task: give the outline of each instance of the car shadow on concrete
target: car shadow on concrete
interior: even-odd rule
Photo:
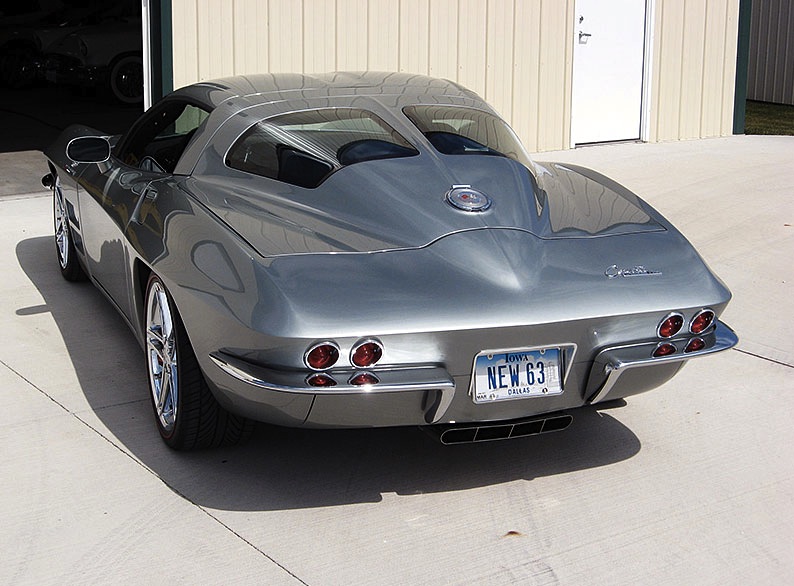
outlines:
[[[640,452],[640,441],[627,427],[601,409],[585,408],[574,411],[574,421],[566,431],[500,442],[446,446],[417,428],[346,430],[301,430],[259,425],[251,441],[242,446],[189,453],[172,452],[160,440],[153,422],[141,349],[119,315],[97,289],[86,283],[74,284],[64,281],[59,274],[51,237],[39,237],[21,241],[15,248],[20,265],[44,298],[45,307],[17,308],[17,313],[49,311],[59,329],[86,400],[113,437],[108,438],[159,476],[171,489],[196,504],[220,510],[251,511],[296,509],[381,501],[384,493],[403,495],[457,491],[599,467],[625,460]]]

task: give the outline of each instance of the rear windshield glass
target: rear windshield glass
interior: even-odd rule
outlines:
[[[439,152],[448,155],[481,155],[504,156],[515,160],[531,170],[532,166],[529,157],[517,137],[505,122],[496,116],[477,109],[453,106],[425,105],[416,105],[403,108],[405,114]]]
[[[371,160],[411,156],[418,154],[415,148],[396,131],[373,113],[359,109],[337,108],[303,111],[280,115],[260,121],[244,133],[232,146],[226,158],[226,164],[233,168],[308,188],[316,187],[330,174],[344,166]]]

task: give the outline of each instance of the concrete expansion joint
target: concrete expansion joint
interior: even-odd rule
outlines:
[[[269,555],[259,547],[247,539],[204,507],[195,502],[182,493],[171,486],[167,482],[163,481],[165,485],[169,487],[173,492],[192,504],[207,516],[237,538],[259,554],[271,562],[294,579],[300,584],[304,586],[311,586],[282,564]]]
[[[755,353],[751,352],[738,348],[733,348],[732,350],[743,354],[757,358],[762,360],[782,366],[790,368],[794,368],[794,364],[789,363],[777,360]]]
[[[8,364],[4,361],[0,359],[0,364],[42,395],[51,401],[66,413],[92,432],[98,436],[134,462],[152,474],[157,475],[151,469],[134,457],[120,445],[93,426],[87,421],[61,403],[52,396]]]
[[[1,359],[0,363],[7,369],[30,386],[43,395],[67,413],[73,416],[76,416],[72,412],[61,403],[23,375],[18,371]]]
[[[170,484],[152,469],[136,458],[114,440],[107,436],[76,413],[72,411],[3,360],[0,360],[0,364],[31,387],[51,401],[66,413],[92,432],[108,443],[125,456],[152,475],[156,477],[173,492],[194,506],[233,535],[288,574],[303,586],[310,585],[283,565],[274,559],[265,552],[210,512],[204,507],[193,501]],[[141,401],[133,401],[132,403]]]
[[[122,446],[68,408],[3,360],[0,360],[0,364],[39,393],[51,401],[66,413],[92,432],[160,481],[173,492],[194,506],[237,538],[278,567],[293,578],[300,584],[304,586],[310,585],[243,536],[205,508],[192,500],[169,483],[152,469],[136,458]],[[137,399],[123,404],[127,404],[141,402]],[[102,407],[105,409],[117,405]]]

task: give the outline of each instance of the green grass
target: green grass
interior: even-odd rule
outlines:
[[[782,135],[794,135],[794,106],[747,100],[746,105],[745,134]]]

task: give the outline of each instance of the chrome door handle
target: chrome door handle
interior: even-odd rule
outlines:
[[[590,33],[586,33],[581,31],[579,31],[578,36],[580,45],[581,44],[586,44],[588,39],[588,38],[592,36]]]

